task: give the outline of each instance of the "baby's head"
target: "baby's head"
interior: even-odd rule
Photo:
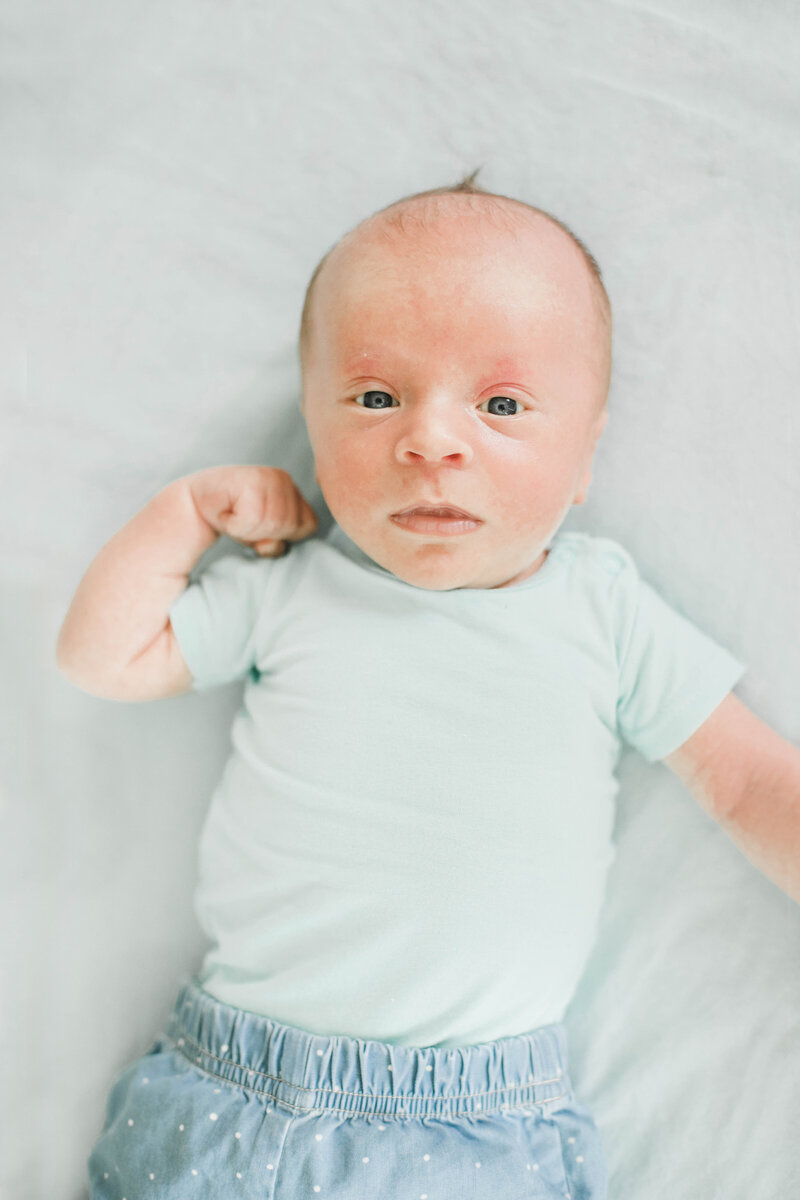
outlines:
[[[532,575],[546,560],[545,548],[573,505],[584,502],[589,487],[594,448],[606,422],[611,365],[611,308],[595,261],[571,233],[554,218],[517,200],[476,189],[470,179],[455,187],[404,198],[362,221],[329,251],[310,280],[301,326],[302,408],[314,454],[317,481],[336,523],[369,557],[407,583],[433,590],[508,587]],[[413,506],[455,506],[479,518],[478,525],[410,528],[393,517]]]

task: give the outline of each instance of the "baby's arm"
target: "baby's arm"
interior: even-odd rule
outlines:
[[[55,659],[59,669],[74,685],[101,698],[131,701],[167,697],[188,691],[192,680],[169,622],[169,607],[187,585],[189,572],[222,532],[271,556],[284,552],[283,542],[307,537],[317,528],[317,518],[285,470],[264,466],[234,465],[210,468],[175,480],[163,489],[101,549],[80,582],[58,636]]]
[[[800,750],[787,741],[754,714],[731,692],[691,737],[662,761],[683,780],[701,807],[712,816],[751,862],[793,899],[800,903]]]

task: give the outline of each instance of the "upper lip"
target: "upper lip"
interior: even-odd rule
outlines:
[[[433,501],[429,502],[417,502],[391,515],[398,516],[407,514],[413,511],[431,512],[433,510],[444,515],[465,518],[473,520],[481,520],[477,516],[448,502],[439,502]]]

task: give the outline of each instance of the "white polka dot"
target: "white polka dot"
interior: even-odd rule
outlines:
[[[198,1174],[197,1170],[194,1169],[193,1168],[191,1173],[196,1176]]]
[[[318,1193],[320,1191],[320,1187],[319,1185],[315,1185],[313,1189],[313,1191]]]
[[[228,1051],[229,1047],[227,1044],[223,1044],[220,1048],[220,1052],[224,1054]]]
[[[536,1164],[533,1164],[533,1169],[537,1172],[540,1168],[538,1163],[534,1163]]]
[[[185,1042],[183,1038],[179,1038],[177,1044],[178,1046],[182,1046],[186,1043]]]
[[[149,1083],[149,1079],[148,1077],[144,1077],[142,1080],[143,1085],[144,1084],[148,1084]]]
[[[323,1135],[319,1134],[318,1134],[316,1135],[315,1136],[315,1140],[319,1141],[323,1140]]]
[[[179,1127],[179,1131],[184,1131],[184,1127],[185,1128],[183,1124],[182,1123]]]
[[[380,1131],[384,1131],[386,1127],[382,1124],[378,1126],[378,1128]]]
[[[577,1157],[576,1155],[576,1161],[582,1163],[584,1160],[583,1156],[578,1155]]]
[[[153,1173],[150,1173],[149,1176],[150,1180],[154,1180],[155,1176]]]
[[[128,1119],[128,1126],[133,1126],[134,1122],[134,1120],[132,1119]]]
[[[108,1179],[108,1173],[104,1173],[104,1179]]]
[[[362,1163],[369,1163],[369,1157],[363,1157],[362,1159]]]
[[[481,1167],[481,1163],[480,1162],[476,1162],[475,1165],[476,1168],[480,1168]]]
[[[425,1161],[429,1161],[430,1160],[430,1156],[429,1154],[425,1154],[423,1157],[424,1162]]]
[[[210,1120],[214,1120],[214,1121],[218,1119],[218,1115],[214,1112],[213,1112],[209,1114],[209,1116]]]
[[[235,1136],[236,1139],[240,1139],[241,1137],[241,1133],[237,1131],[234,1136]]]
[[[575,1138],[574,1137],[570,1137],[567,1139],[569,1144],[574,1144],[575,1140]]]
[[[426,1067],[426,1071],[430,1072],[433,1070],[433,1066],[431,1065],[427,1065]]]
[[[267,1165],[267,1169],[269,1170],[273,1170],[274,1168],[273,1164],[269,1163]]]
[[[428,1200],[427,1196],[428,1195],[424,1193],[422,1194],[421,1195],[420,1200]]]
[[[236,1172],[236,1177],[241,1180],[242,1176],[240,1172]]]
[[[482,1105],[480,1101],[478,1101],[475,1106],[476,1110],[476,1111],[481,1109]]]
[[[202,1055],[198,1055],[196,1058],[197,1063],[202,1061]]]
[[[214,1094],[220,1094],[221,1090],[222,1089],[217,1088],[215,1089],[214,1090]]]
[[[323,1054],[323,1050],[319,1049],[316,1052],[317,1056],[320,1056],[320,1058]]]
[[[393,1071],[393,1066],[390,1064],[389,1063],[387,1067],[388,1071]]]

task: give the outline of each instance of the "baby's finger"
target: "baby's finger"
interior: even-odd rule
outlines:
[[[263,539],[254,543],[254,548],[261,556],[278,557],[285,553],[287,547],[285,541],[276,539]]]
[[[296,503],[295,514],[295,527],[287,536],[290,541],[299,541],[308,537],[318,529],[318,520],[314,510],[300,493],[296,491],[295,498]]]

